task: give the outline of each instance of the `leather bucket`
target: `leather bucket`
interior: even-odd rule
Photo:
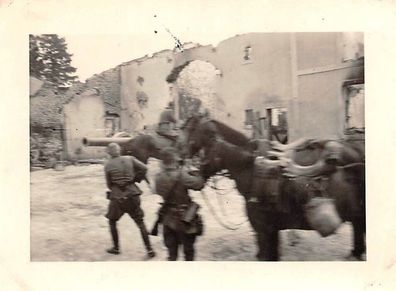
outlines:
[[[305,206],[306,216],[308,222],[312,228],[316,230],[324,237],[328,236],[334,233],[338,228],[341,225],[342,221],[337,212],[333,199],[319,197],[315,197],[310,200]]]

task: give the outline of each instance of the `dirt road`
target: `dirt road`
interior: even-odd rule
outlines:
[[[111,246],[107,220],[104,216],[106,212],[108,202],[105,198],[106,189],[103,174],[103,165],[67,166],[64,171],[55,171],[51,169],[31,172],[31,261],[133,261],[146,260],[144,248],[138,229],[130,218],[126,215],[119,221],[120,242],[122,254],[116,256],[108,254],[104,250]],[[236,225],[242,223],[237,230],[227,230],[216,221],[199,192],[193,192],[194,200],[202,206],[201,211],[205,224],[205,234],[198,239],[197,246],[197,260],[204,261],[255,261],[256,247],[254,234],[245,216],[243,199],[236,191],[230,191],[225,195],[216,195],[210,188],[205,190],[208,195],[210,203],[216,210],[217,214],[230,225]],[[295,231],[300,236],[298,245],[290,246],[286,230],[281,232],[281,245],[282,261],[325,261],[344,260],[351,247],[351,228],[349,224],[344,224],[339,229],[337,233],[327,238],[323,238],[317,233],[313,231]],[[144,193],[141,197],[145,216],[146,225],[150,229],[156,218],[156,212],[159,206],[160,197],[151,193],[144,181],[140,185]],[[166,251],[162,241],[162,236],[151,237],[153,245],[158,255],[154,260],[166,260]],[[229,190],[232,186],[232,181],[222,181]]]

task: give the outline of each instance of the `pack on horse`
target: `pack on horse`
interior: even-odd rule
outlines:
[[[271,160],[265,157],[261,159],[259,170],[257,165],[256,154],[252,152],[252,143],[245,137],[244,142],[240,144],[242,134],[217,121],[202,118],[196,116],[189,119],[183,127],[183,134],[191,156],[203,148],[205,158],[201,165],[201,173],[206,179],[224,169],[229,171],[231,178],[235,180],[238,190],[245,198],[248,218],[256,233],[259,252],[257,256],[259,260],[279,260],[279,229],[312,229],[305,216],[304,206],[313,197],[325,194],[335,200],[336,208],[341,218],[345,221],[351,221],[354,229],[354,248],[351,254],[356,258],[360,258],[365,250],[364,238],[365,232],[365,186],[364,163],[357,162],[363,158],[356,156],[356,149],[347,142],[327,141],[317,144],[308,142],[298,150],[294,151],[294,161],[302,161],[305,166],[301,166],[289,161],[285,165],[284,160]],[[257,149],[266,157],[272,151],[269,141],[259,144]],[[284,177],[280,166],[284,166],[288,175],[295,176],[293,180]],[[326,176],[323,183],[312,179],[311,176]]]

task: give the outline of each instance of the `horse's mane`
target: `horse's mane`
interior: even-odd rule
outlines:
[[[249,143],[249,139],[242,133],[217,120],[213,119],[207,119],[207,122],[211,122],[215,125],[218,132],[223,138],[223,139],[232,144],[234,144],[238,146],[245,146]],[[197,120],[205,118],[204,116],[198,116],[194,115],[189,117],[181,127],[181,129],[184,129],[190,122],[197,121]]]
[[[242,148],[223,140],[219,141],[218,142],[218,154],[222,157],[223,161],[224,161],[233,167],[239,167],[243,168],[247,166],[249,166],[253,163],[255,159],[255,155],[254,155],[250,152]]]
[[[210,121],[214,123],[219,133],[223,138],[225,140],[229,143],[238,146],[244,147],[248,145],[249,141],[249,139],[242,133],[217,120],[211,119]]]

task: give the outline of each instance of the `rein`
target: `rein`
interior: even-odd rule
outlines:
[[[220,210],[223,217],[227,219],[227,214],[224,206],[224,202],[221,197],[228,194],[232,191],[236,189],[236,185],[230,189],[222,189],[216,186],[220,178],[230,177],[229,172],[224,170],[219,172],[209,180],[208,186],[215,191]],[[240,228],[240,226],[248,221],[247,217],[243,222],[237,223],[232,223],[223,221],[219,215],[216,212],[214,208],[210,203],[209,199],[208,199],[205,191],[201,191],[204,199],[211,213],[217,222],[222,226],[227,229],[232,230],[236,230]],[[219,163],[221,158],[217,158],[219,151],[218,145],[222,142],[220,139],[220,143],[216,143],[214,147],[211,148],[212,154],[214,153],[215,158],[214,159],[214,163]],[[221,194],[220,191],[225,191]]]
[[[213,216],[218,223],[223,227],[229,230],[234,230],[232,231],[239,229],[241,225],[245,223],[247,220],[244,221],[244,222],[237,224],[233,226],[229,225],[220,218],[217,214],[210,202],[207,196],[206,191],[205,192],[203,188],[201,191],[202,196],[210,211]]]
[[[248,221],[248,219],[244,220],[243,222],[237,223],[238,224],[223,221],[220,216],[218,216],[214,208],[210,202],[206,194],[202,188],[201,193],[205,202],[207,205],[212,215],[219,224],[223,227],[229,230],[235,230],[239,229],[242,225]],[[221,197],[228,194],[232,191],[236,189],[236,187],[235,186],[229,189],[221,189],[216,186],[216,183],[220,180],[213,177],[210,180],[209,187],[215,191],[217,199],[221,212],[221,213],[224,217],[228,216],[225,209],[224,204],[224,202]],[[215,175],[221,177],[223,177],[221,178],[227,177],[227,173],[222,173],[220,174]],[[218,191],[226,191],[225,193],[221,193]]]

